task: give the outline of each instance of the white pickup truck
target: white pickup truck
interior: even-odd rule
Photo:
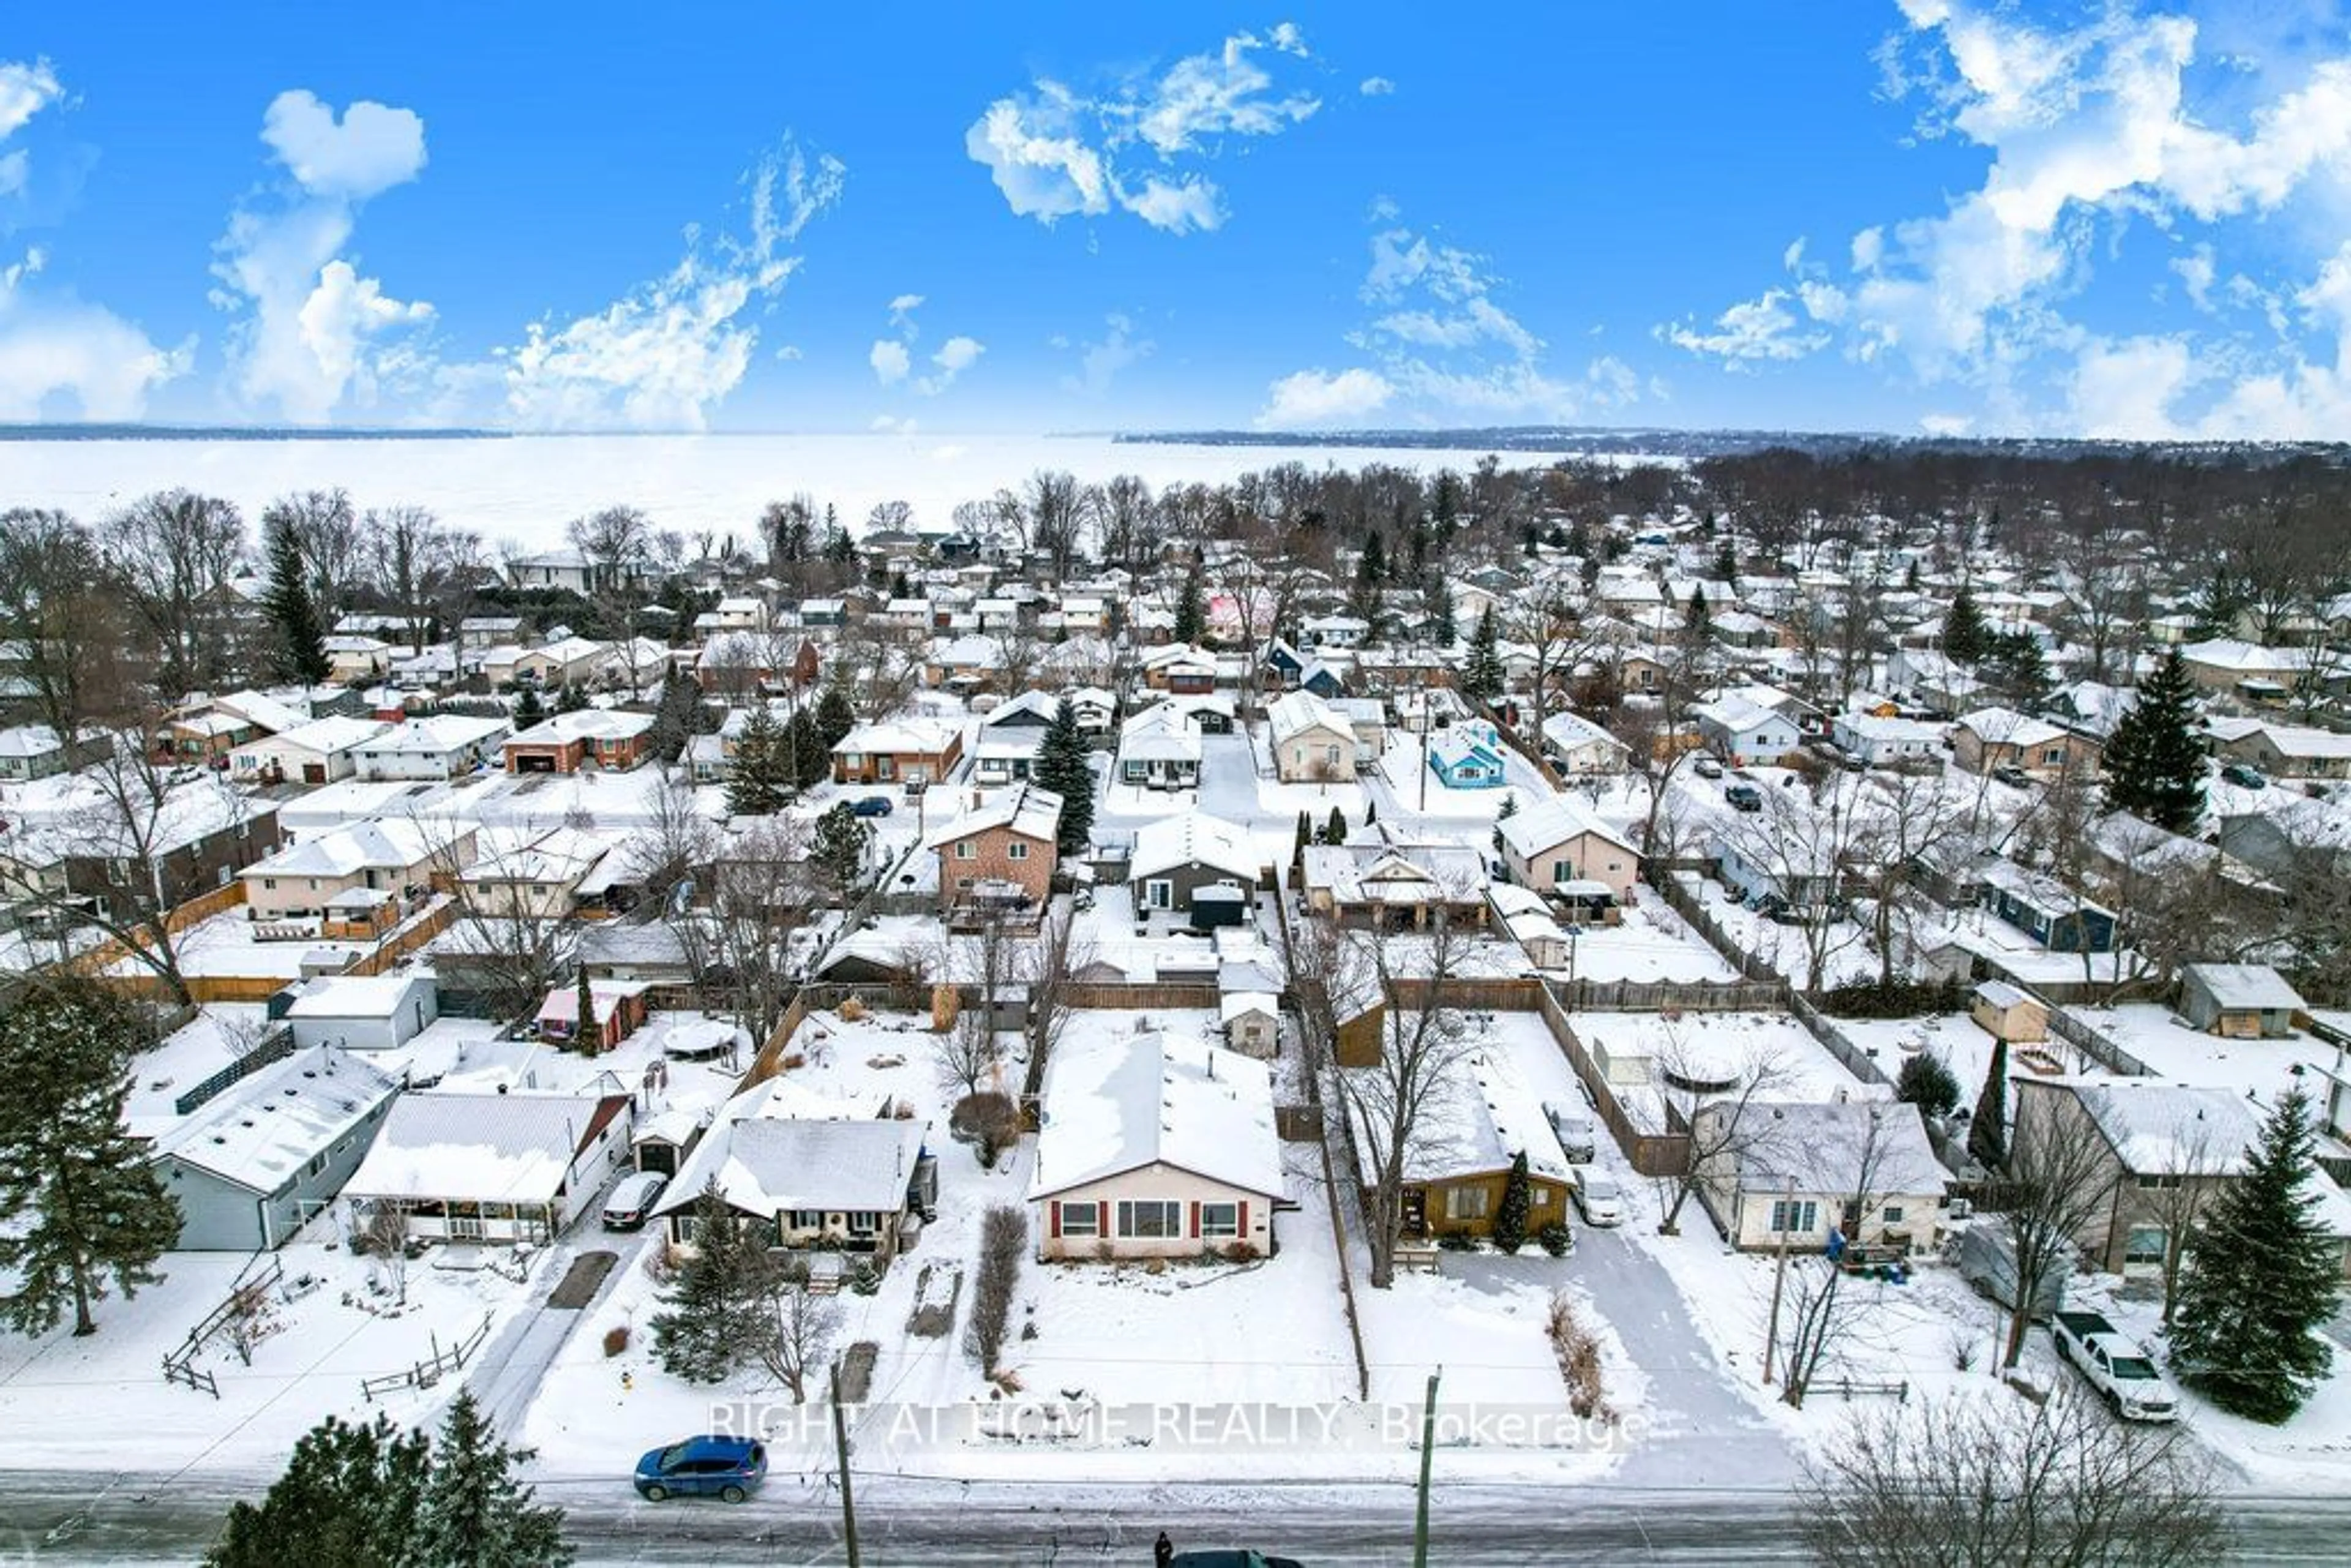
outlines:
[[[2059,1352],[2104,1396],[2117,1416],[2126,1419],[2151,1422],[2171,1422],[2178,1417],[2178,1401],[2174,1390],[2141,1346],[2120,1333],[2101,1313],[2071,1310],[2055,1312],[2051,1328]]]

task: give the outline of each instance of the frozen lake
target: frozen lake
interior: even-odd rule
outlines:
[[[1218,483],[1283,462],[1353,468],[1378,461],[1427,472],[1449,465],[1467,472],[1482,452],[1356,447],[1118,444],[1104,436],[917,435],[607,435],[416,440],[89,440],[0,442],[0,505],[64,508],[89,521],[145,492],[181,486],[229,498],[252,520],[269,498],[289,490],[343,486],[360,507],[419,504],[494,544],[511,538],[536,549],[559,545],[567,520],[609,504],[634,504],[668,529],[733,532],[747,540],[765,503],[805,490],[857,529],[872,506],[889,499],[911,503],[918,528],[946,528],[955,504],[1018,486],[1038,468],[1067,469],[1087,483],[1133,472],[1157,488],[1175,483]],[[1506,466],[1537,466],[1573,453],[1503,452]]]

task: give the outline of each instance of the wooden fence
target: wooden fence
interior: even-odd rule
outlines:
[[[207,919],[245,904],[247,892],[242,880],[234,881],[174,906],[164,917],[165,933],[175,936]],[[87,951],[74,956],[73,967],[85,974],[99,974],[132,956],[131,946],[120,938],[110,936]],[[146,933],[142,927],[141,946],[144,946]]]
[[[1860,1081],[1891,1089],[1894,1079],[1878,1065],[1871,1052],[1856,1044],[1838,1025],[1801,995],[1792,993],[1788,998],[1790,1009],[1814,1039]]]
[[[1691,925],[1716,952],[1740,975],[1751,981],[1786,986],[1785,977],[1737,944],[1670,870],[1662,870],[1654,884],[1666,903]]]
[[[1637,1174],[1649,1176],[1677,1176],[1687,1171],[1690,1157],[1689,1140],[1686,1133],[1654,1133],[1637,1126],[1617,1100],[1610,1085],[1571,1026],[1564,1011],[1548,988],[1541,993],[1539,1010],[1557,1045],[1591,1094],[1595,1111]]]
[[[1784,1010],[1792,992],[1784,982],[1740,981],[1725,982],[1656,982],[1579,980],[1552,987],[1567,1011],[1606,1011],[1647,1012],[1673,1009],[1703,1012]]]
[[[2155,1075],[2143,1061],[2068,1007],[2059,1005],[2044,996],[2053,1004],[2048,1007],[2048,1023],[2053,1033],[2083,1051],[2109,1071],[2125,1077],[2149,1077]]]
[[[433,1354],[402,1371],[361,1380],[363,1396],[371,1403],[380,1395],[405,1385],[422,1389],[433,1387],[447,1373],[461,1369],[487,1336],[493,1317],[486,1312],[481,1322],[473,1332],[445,1350],[438,1345],[437,1335],[432,1339]]]

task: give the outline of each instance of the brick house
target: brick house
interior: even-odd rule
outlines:
[[[503,746],[505,769],[509,773],[575,773],[590,764],[611,771],[631,768],[643,761],[654,719],[653,715],[590,708],[559,714],[507,739]]]
[[[1023,910],[1043,905],[1058,862],[1057,831],[1062,798],[1029,782],[975,799],[969,810],[930,833],[926,843],[937,852],[939,895],[943,911],[986,898]]]
[[[963,756],[963,734],[958,726],[922,719],[904,719],[858,726],[832,747],[832,775],[835,782],[851,785],[942,781]]]

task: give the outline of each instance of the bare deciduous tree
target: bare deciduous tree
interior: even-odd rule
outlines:
[[[804,1270],[791,1271],[778,1270],[767,1291],[773,1322],[758,1346],[761,1365],[789,1392],[795,1404],[805,1403],[807,1381],[811,1372],[827,1363],[841,1316],[837,1302],[809,1291]]]
[[[173,699],[225,674],[232,618],[222,594],[246,541],[243,518],[230,501],[172,489],[142,497],[106,518],[99,534],[100,548],[161,653],[160,680],[165,695]]]
[[[1771,1129],[1758,1107],[1771,1103],[1792,1080],[1792,1067],[1783,1047],[1755,1045],[1729,1058],[1704,1051],[1697,1032],[1670,1019],[1659,1020],[1664,1043],[1654,1058],[1655,1078],[1669,1131],[1688,1131],[1690,1159],[1683,1171],[1656,1177],[1663,1211],[1658,1227],[1661,1234],[1677,1234],[1679,1214],[1711,1169],[1734,1167],[1767,1145]]]
[[[2085,1124],[2059,1124],[2058,1095],[2035,1092],[2018,1103],[2013,1131],[1991,1202],[2005,1218],[2014,1260],[2015,1304],[2009,1308],[2002,1366],[2017,1366],[2036,1304],[2038,1282],[2062,1270],[2077,1238],[2108,1207],[2118,1179],[2118,1167],[2108,1158],[2104,1143]]]

